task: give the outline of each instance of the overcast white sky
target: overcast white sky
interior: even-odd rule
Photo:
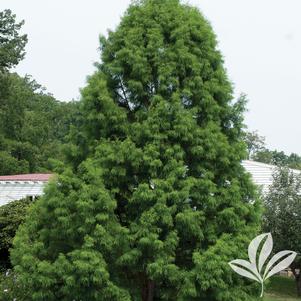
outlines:
[[[246,123],[251,130],[258,130],[261,135],[265,136],[268,146],[273,149],[283,150],[288,153],[293,152],[301,154],[301,129],[300,125],[301,97],[301,0],[190,0],[189,3],[198,6],[211,23],[217,35],[219,46],[224,56],[229,76],[235,86],[235,94],[247,93],[249,101],[249,111],[246,115]],[[20,20],[25,18],[24,32],[28,34],[29,42],[26,48],[27,54],[25,59],[16,69],[21,74],[30,74],[58,99],[66,101],[79,98],[79,88],[84,86],[86,77],[94,71],[93,62],[99,61],[98,44],[98,35],[107,33],[107,29],[114,29],[131,0],[42,0],[0,0],[0,10],[10,7]]]

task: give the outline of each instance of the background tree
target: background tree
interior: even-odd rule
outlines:
[[[270,188],[268,193],[264,197],[265,208],[264,217],[264,227],[265,231],[271,232],[274,238],[275,252],[289,249],[298,252],[299,255],[291,267],[296,280],[297,290],[299,296],[301,296],[301,260],[300,256],[301,250],[301,235],[300,231],[301,227],[301,174],[294,173],[287,168],[282,167],[276,171],[273,177],[273,183]]]
[[[25,46],[28,38],[20,33],[24,21],[17,23],[15,15],[9,10],[0,11],[0,174],[9,174],[35,172],[49,170],[51,167],[48,161],[49,158],[63,159],[63,144],[67,142],[65,138],[68,133],[71,125],[75,121],[75,117],[77,113],[77,105],[75,102],[65,103],[59,102],[34,80],[30,76],[20,77],[18,74],[10,72],[10,68],[18,64],[25,54]]]
[[[268,164],[271,164],[279,166],[286,166],[295,169],[301,169],[301,157],[297,154],[293,153],[289,155],[286,154],[282,151],[273,150],[269,150],[266,146],[265,141],[265,137],[259,135],[257,131],[250,132],[246,130],[244,140],[247,146],[248,152],[248,159]]]
[[[133,2],[115,32],[110,32],[108,38],[101,37],[102,58],[96,73],[90,77],[87,87],[82,91],[82,114],[79,131],[71,133],[73,141],[69,149],[69,166],[64,168],[57,181],[50,184],[44,197],[36,202],[25,224],[21,227],[15,240],[12,258],[21,283],[31,291],[31,300],[141,300],[145,301],[160,300],[249,300],[248,286],[229,269],[228,261],[243,256],[245,249],[258,230],[260,210],[253,185],[240,163],[246,154],[242,128],[244,99],[233,104],[232,88],[226,75],[211,27],[197,9],[182,4],[177,0],[147,0]]]
[[[280,166],[285,166],[294,169],[301,169],[301,157],[297,154],[293,153],[289,155],[286,154],[282,151],[273,150],[273,151],[269,150],[265,147],[264,149],[254,154],[252,157],[253,160],[258,161],[264,163]]]
[[[63,146],[67,141],[66,137],[72,124],[76,122],[75,116],[77,115],[78,105],[76,102],[63,103],[58,101],[28,76],[23,78],[15,74],[6,73],[7,84],[8,83],[6,92],[0,100],[1,104],[0,111],[0,175],[10,174],[48,171],[51,167],[48,160],[50,158],[63,159]]]
[[[301,169],[301,156],[295,153],[291,153],[288,157],[288,165],[290,168],[297,169]]]
[[[0,12],[0,73],[7,70],[16,65],[24,58],[25,52],[25,46],[27,42],[27,36],[20,34],[20,30],[24,23],[24,21],[17,23],[16,20],[16,16],[8,9]]]
[[[12,246],[12,242],[16,232],[20,224],[25,220],[29,206],[31,202],[28,198],[23,200],[15,201],[3,206],[0,206],[0,259],[1,257],[0,264],[0,269],[4,270],[11,267],[9,260],[9,250]]]
[[[247,145],[248,155],[248,159],[251,159],[257,154],[265,149],[265,137],[259,135],[258,132],[259,131],[255,131],[249,132],[248,130],[245,134],[245,138],[244,139]]]

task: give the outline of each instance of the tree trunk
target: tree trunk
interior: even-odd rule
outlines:
[[[298,296],[301,297],[301,280],[300,273],[299,275],[296,279],[297,293]]]
[[[154,281],[152,280],[147,279],[142,289],[142,301],[153,301],[154,297],[155,285]]]

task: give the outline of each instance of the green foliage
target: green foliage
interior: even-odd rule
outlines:
[[[261,151],[257,152],[259,153],[254,154],[253,159],[257,161],[269,164],[273,164],[279,166],[285,166],[294,169],[301,169],[301,157],[297,154],[293,153],[289,155],[287,155],[282,151],[276,151],[278,150],[271,151],[265,148]]]
[[[13,239],[18,228],[20,224],[22,224],[26,217],[28,209],[31,203],[31,200],[22,200],[18,201],[15,201],[8,204],[0,207],[0,244],[1,264],[1,268],[6,268],[10,266],[9,259],[9,249],[11,248]]]
[[[35,172],[49,170],[50,166],[48,160],[50,158],[63,159],[63,145],[67,141],[65,138],[69,131],[69,129],[77,114],[78,106],[75,102],[63,103],[56,100],[50,95],[44,92],[43,88],[29,77],[22,78],[16,74],[7,73],[0,76],[0,83],[4,84],[4,89],[0,93],[0,174],[4,175],[9,174]]]
[[[301,249],[301,233],[296,229],[299,229],[301,225],[301,197],[300,193],[301,189],[301,177],[286,168],[278,168],[273,177],[273,184],[270,186],[269,191],[264,197],[265,208],[264,219],[264,223],[266,230],[272,231],[273,237],[275,241],[275,246],[277,250],[289,249],[297,251]]]
[[[5,175],[14,174],[18,174],[25,173],[29,171],[29,163],[24,160],[18,160],[10,155],[11,154],[5,151],[0,151],[0,166],[1,174]]]
[[[254,132],[246,132],[245,135],[244,140],[247,146],[248,152],[248,157],[249,159],[264,163],[271,164],[279,166],[286,166],[290,168],[297,169],[301,169],[301,157],[297,154],[293,153],[287,156],[283,151],[279,151],[275,150],[272,151],[267,148],[265,144],[265,138],[259,135],[257,131]]]
[[[70,167],[58,166],[62,173],[46,190],[45,196],[36,202],[28,218],[16,236],[12,258],[19,280],[31,293],[31,300],[119,300],[166,300],[191,301],[195,300],[222,301],[250,300],[246,283],[232,272],[227,262],[235,258],[240,258],[258,229],[260,207],[256,199],[255,189],[240,163],[246,154],[242,128],[242,117],[245,101],[243,97],[236,103],[232,103],[232,88],[224,69],[221,55],[216,48],[216,40],[210,26],[197,9],[180,4],[178,0],[147,0],[133,2],[115,32],[110,32],[108,38],[101,37],[102,58],[96,73],[89,78],[88,85],[82,92],[81,111],[77,128],[72,128],[67,153]]]
[[[27,35],[20,35],[19,31],[25,22],[23,21],[16,23],[16,16],[8,9],[0,12],[0,73],[9,69],[14,66],[18,64],[20,60],[22,60],[25,54],[24,49],[27,42]]]
[[[301,235],[300,231],[301,223],[301,175],[294,173],[287,168],[279,168],[274,175],[273,179],[273,183],[270,188],[268,193],[264,197],[265,206],[264,219],[264,230],[272,233],[274,240],[275,248],[275,252],[286,250],[292,250],[301,254]],[[299,255],[291,267],[294,273],[296,279],[299,297],[301,295],[301,274],[297,271],[301,269],[301,259]]]
[[[28,220],[34,221],[32,225],[36,230],[32,245],[24,244],[29,237],[27,225],[21,228],[15,240],[15,247],[23,249],[23,255],[17,254],[22,256],[22,266],[16,267],[17,274],[21,276],[22,283],[27,287],[32,288],[32,300],[70,300],[70,293],[79,300],[129,300],[126,293],[110,281],[104,256],[112,258],[112,265],[114,260],[121,251],[121,245],[125,238],[126,231],[119,224],[114,213],[115,203],[109,193],[104,190],[99,171],[90,167],[87,162],[87,166],[82,166],[82,174],[77,179],[69,169],[59,179],[59,185],[53,181],[46,190],[46,196],[35,203]],[[28,272],[33,270],[37,272],[29,276]],[[44,259],[40,260],[36,254],[41,254]],[[45,256],[47,254],[51,255],[51,259]],[[73,248],[76,241],[77,248]],[[48,203],[46,199],[52,199]],[[47,223],[48,229],[44,228]],[[26,266],[27,272],[23,270]],[[41,236],[42,241],[37,237]]]
[[[69,131],[70,124],[75,121],[78,105],[73,102],[67,103],[60,103],[44,91],[46,90],[28,76],[23,78],[14,73],[10,73],[9,69],[17,64],[25,56],[24,48],[27,41],[26,35],[21,35],[20,30],[24,22],[16,23],[16,16],[9,10],[0,11],[0,175],[8,174],[33,172],[49,170],[50,166],[48,160],[51,157],[62,160],[63,156],[63,149],[62,144],[66,142],[65,137]]]
[[[247,145],[248,155],[248,159],[251,159],[256,156],[257,160],[258,159],[257,157],[258,153],[265,151],[265,137],[259,135],[258,132],[259,131],[248,132],[248,130],[245,134],[245,138],[244,139]]]
[[[8,270],[3,273],[0,273],[0,301],[25,301],[29,300],[29,296],[25,286],[24,288],[18,281],[17,275],[10,270]]]

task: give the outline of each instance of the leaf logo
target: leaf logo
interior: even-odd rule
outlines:
[[[237,273],[240,275],[258,282],[261,284],[261,293],[260,297],[263,298],[264,288],[264,281],[279,272],[290,266],[294,260],[297,254],[296,252],[286,250],[278,253],[273,256],[270,261],[266,263],[272,251],[273,247],[273,241],[271,233],[266,233],[258,236],[250,242],[248,249],[249,261],[239,259],[229,262],[230,267]],[[261,250],[259,250],[260,245],[262,245]]]

